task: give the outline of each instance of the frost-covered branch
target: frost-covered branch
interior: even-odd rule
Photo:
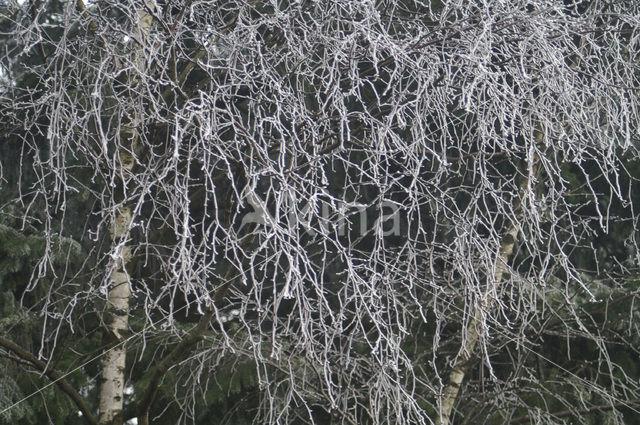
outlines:
[[[528,391],[554,397],[535,365],[544,344],[539,330],[550,318],[570,335],[574,327],[595,345],[603,366],[588,380],[594,398],[623,401],[639,395],[640,387],[615,374],[617,366],[587,307],[626,287],[630,275],[637,272],[637,202],[633,196],[637,179],[640,77],[638,73],[640,6],[633,2],[534,0],[508,2],[402,1],[184,1],[49,1],[33,7],[12,3],[2,15],[2,76],[0,120],[20,146],[24,175],[16,201],[25,222],[42,231],[48,241],[26,292],[42,289],[43,339],[53,329],[71,329],[82,303],[110,313],[121,337],[136,328],[144,340],[132,367],[156,371],[140,409],[146,418],[169,367],[179,368],[174,400],[191,417],[221,364],[234,356],[252,365],[260,395],[256,421],[269,425],[339,413],[357,423],[428,424],[438,419],[450,424],[472,404],[537,411]],[[54,260],[57,233],[78,238],[88,256],[76,275],[62,271]],[[196,333],[205,338],[151,365],[139,360],[169,350],[151,334],[185,336],[184,323],[203,321]],[[557,403],[568,405],[581,397],[575,376],[559,379],[568,390]],[[239,275],[216,305],[213,295],[231,269]],[[626,245],[618,250],[604,245],[615,232]],[[115,288],[126,289],[128,304],[115,302]],[[476,394],[487,385],[496,390],[493,399]],[[466,403],[453,408],[461,394],[471,394]],[[496,371],[494,360],[509,373]]]

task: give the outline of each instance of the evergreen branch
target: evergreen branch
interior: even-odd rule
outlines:
[[[69,385],[60,373],[55,370],[48,368],[46,364],[27,351],[10,341],[0,336],[0,345],[31,365],[43,373],[64,392],[71,398],[86,419],[89,424],[93,425],[97,425],[97,421],[86,404],[82,397],[73,387]]]

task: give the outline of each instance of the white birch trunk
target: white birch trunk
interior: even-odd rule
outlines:
[[[124,202],[116,214],[111,231],[113,244],[122,244],[116,258],[116,263],[110,281],[107,302],[107,321],[106,325],[111,345],[103,357],[101,383],[99,399],[99,425],[122,425],[123,421],[122,417],[124,397],[126,352],[126,337],[128,333],[128,319],[131,294],[130,278],[126,268],[131,258],[131,248],[127,244],[130,226],[133,220],[132,207],[126,203],[127,185],[133,172],[136,148],[140,134],[141,111],[133,109],[131,122],[124,124],[120,132],[121,145],[118,154],[119,166],[117,172],[122,178],[122,186]],[[137,46],[143,45],[151,27],[153,17],[142,7],[137,12],[138,19]],[[144,55],[139,46],[132,54],[132,61],[137,68],[129,79],[129,85],[133,87],[140,83],[140,78],[134,74],[145,68]],[[149,10],[154,10],[154,3],[146,2]]]
[[[450,425],[453,408],[463,381],[468,370],[473,353],[479,339],[479,330],[481,326],[481,312],[479,308],[476,308],[473,316],[469,322],[466,329],[466,337],[461,348],[461,352],[452,370],[449,375],[449,381],[443,392],[443,398],[441,406],[440,414],[436,422],[437,425]],[[512,225],[507,233],[503,238],[500,251],[500,258],[495,270],[494,279],[495,285],[499,285],[504,274],[506,266],[512,253],[518,231],[515,225]]]
[[[131,294],[129,276],[126,270],[126,266],[131,257],[130,246],[124,245],[121,250],[121,254],[117,260],[117,266],[111,277],[107,303],[107,327],[111,342],[115,345],[104,354],[102,365],[102,379],[100,391],[99,407],[100,411],[99,420],[99,425],[122,425],[123,400],[125,380],[126,347],[125,340],[128,330],[128,323],[129,305]],[[124,206],[116,218],[112,231],[112,239],[116,242],[122,238],[126,240],[128,227],[131,220],[131,209]]]
[[[460,389],[469,367],[480,336],[479,332],[482,325],[482,316],[480,308],[476,307],[473,315],[466,328],[466,337],[463,341],[460,353],[450,374],[448,383],[444,389],[439,414],[436,420],[436,425],[451,425],[453,409]],[[502,238],[499,257],[494,273],[492,285],[488,285],[487,291],[495,291],[500,284],[513,251],[518,233],[517,223],[513,222]],[[532,170],[520,184],[520,193],[524,196],[530,185],[539,165],[538,159],[534,158]],[[542,141],[543,131],[538,128],[534,135],[535,143],[539,145]],[[514,209],[520,216],[521,201],[515,201]],[[490,309],[495,300],[487,295],[488,304],[486,308]]]

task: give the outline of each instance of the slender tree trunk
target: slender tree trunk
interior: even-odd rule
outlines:
[[[128,318],[131,293],[129,278],[126,267],[131,255],[130,246],[123,245],[114,271],[112,275],[108,294],[106,322],[108,332],[109,348],[103,356],[102,369],[102,378],[99,405],[100,412],[99,419],[99,425],[122,425],[123,397],[124,393],[126,352],[125,339],[128,332]],[[127,229],[131,221],[131,207],[123,207],[116,218],[112,230],[112,238],[114,242],[127,239],[128,233]]]
[[[452,370],[449,375],[449,381],[444,390],[440,414],[436,422],[439,425],[450,425],[453,408],[463,381],[465,377],[472,359],[475,348],[479,339],[479,331],[481,324],[481,309],[475,308],[473,316],[469,322],[466,329],[466,339],[464,339],[460,354]],[[501,281],[505,271],[506,266],[511,256],[518,231],[515,225],[512,225],[502,239],[500,251],[500,258],[494,274],[494,282],[498,285]]]
[[[475,307],[473,315],[466,328],[466,337],[463,341],[460,353],[449,375],[448,383],[445,387],[439,414],[436,421],[436,425],[451,425],[453,409],[463,381],[467,373],[480,336],[480,329],[482,325],[482,313],[480,307]],[[493,277],[493,285],[487,285],[487,292],[500,285],[508,263],[511,257],[518,233],[517,223],[513,221],[501,240],[499,261],[497,262]],[[526,176],[521,183],[519,188],[522,195],[528,190],[532,179],[537,172],[539,161],[536,156],[531,173]],[[542,142],[542,130],[538,128],[534,135],[536,146]],[[520,217],[521,214],[521,200],[517,200],[514,209]],[[485,308],[491,308],[494,301],[492,297],[487,296],[488,304]]]
[[[142,111],[138,110],[141,106],[134,101],[136,94],[135,88],[141,81],[135,73],[145,68],[144,55],[141,48],[152,25],[152,16],[142,7],[137,12],[138,23],[136,48],[132,53],[132,61],[136,66],[129,78],[128,83],[132,99],[133,109],[130,113],[130,120],[122,124],[120,135],[120,145],[118,149],[118,165],[117,174],[122,180],[123,201],[117,212],[112,225],[111,234],[112,243],[117,244],[114,267],[109,283],[106,312],[106,321],[108,348],[103,357],[101,383],[99,398],[99,425],[122,425],[125,380],[126,340],[128,332],[129,307],[131,295],[130,278],[126,268],[131,258],[131,249],[128,243],[130,226],[134,218],[131,205],[126,202],[127,187],[133,173],[136,148],[140,133]],[[154,10],[154,4],[146,1],[148,10]]]
[[[129,306],[131,295],[130,278],[126,268],[131,258],[131,248],[128,244],[130,226],[133,220],[132,208],[124,202],[117,212],[111,230],[112,243],[117,245],[114,268],[109,283],[105,320],[107,351],[103,354],[101,384],[99,399],[99,425],[122,425],[123,421],[122,417],[124,396],[126,352],[126,339],[128,335]],[[127,183],[130,178],[135,163],[134,154],[138,135],[135,124],[124,127],[121,132],[121,141],[126,145],[121,147],[118,153],[119,159],[119,168],[118,173],[123,177],[122,190],[126,192]]]

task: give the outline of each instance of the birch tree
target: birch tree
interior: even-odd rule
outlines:
[[[318,1],[42,1],[2,2],[1,122],[16,157],[2,158],[2,168],[27,170],[2,209],[19,231],[36,231],[44,245],[28,281],[12,293],[17,299],[37,290],[47,295],[22,304],[39,315],[40,338],[33,350],[15,343],[11,328],[0,336],[2,354],[54,381],[92,424],[201,421],[213,387],[225,388],[226,375],[250,373],[256,397],[240,403],[256,423],[427,424],[476,423],[555,423],[568,417],[588,424],[599,414],[616,423],[638,408],[638,377],[613,350],[637,354],[637,212],[640,6],[634,1]],[[100,379],[82,391],[66,383],[67,370],[56,370],[56,357],[73,355],[57,338],[75,333],[89,310],[94,321],[87,332],[102,332],[102,342],[93,355],[73,363],[89,376],[99,368]],[[57,258],[71,239],[82,247],[86,259],[71,274]],[[234,406],[223,419],[232,422],[239,414]],[[13,399],[3,407],[3,415],[22,401]],[[571,347],[585,345],[579,356]]]

